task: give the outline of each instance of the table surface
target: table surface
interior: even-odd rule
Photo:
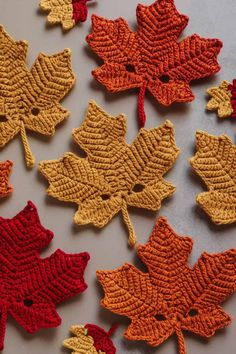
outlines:
[[[101,287],[96,280],[95,271],[99,269],[112,269],[120,266],[125,262],[137,262],[135,251],[127,248],[127,234],[119,214],[101,231],[92,226],[80,227],[73,226],[73,215],[76,209],[76,205],[63,203],[46,196],[47,181],[39,174],[36,167],[32,170],[26,170],[20,138],[16,138],[1,151],[1,160],[10,159],[15,162],[11,180],[15,192],[7,199],[1,202],[1,217],[12,217],[25,206],[29,199],[37,205],[42,224],[53,231],[55,235],[51,244],[43,254],[45,256],[60,248],[67,252],[88,251],[92,257],[85,274],[88,287],[86,292],[58,306],[58,311],[62,319],[61,327],[51,329],[44,329],[33,335],[28,334],[12,319],[8,320],[5,343],[5,354],[11,354],[17,351],[17,354],[70,353],[60,345],[64,339],[68,337],[70,324],[96,323],[107,329],[114,321],[121,324],[114,337],[118,353],[140,354],[144,353],[173,354],[177,353],[175,336],[158,348],[152,348],[142,342],[130,342],[124,339],[122,335],[129,322],[127,318],[120,317],[101,307],[99,303],[103,295]],[[181,153],[173,168],[166,176],[167,180],[172,182],[177,186],[176,194],[164,201],[161,209],[157,214],[140,210],[131,210],[130,215],[140,243],[146,243],[157,217],[161,215],[166,216],[173,227],[179,234],[191,236],[195,242],[190,260],[192,266],[203,251],[213,253],[236,247],[235,225],[221,227],[214,225],[196,205],[194,197],[205,189],[200,180],[193,172],[189,164],[189,159],[195,151],[195,130],[203,130],[215,135],[226,134],[235,140],[235,122],[231,120],[219,120],[214,113],[206,113],[205,106],[207,101],[206,90],[209,86],[217,85],[224,79],[230,81],[235,77],[236,67],[236,33],[235,29],[236,7],[235,0],[212,0],[202,1],[196,0],[186,1],[176,0],[176,7],[190,18],[189,24],[184,32],[184,36],[194,33],[207,37],[219,38],[225,43],[219,58],[222,71],[213,77],[196,82],[192,86],[196,99],[190,104],[175,104],[167,109],[162,107],[148,94],[145,101],[147,117],[146,128],[151,128],[161,124],[168,118],[174,123],[177,146],[181,148]],[[93,99],[113,116],[124,112],[127,116],[127,141],[131,143],[138,131],[136,116],[137,91],[133,90],[118,94],[110,94],[94,80],[90,73],[99,63],[98,59],[91,51],[85,41],[85,37],[90,31],[90,19],[85,23],[64,34],[60,26],[50,26],[46,24],[46,15],[37,10],[38,1],[20,0],[0,0],[0,22],[14,39],[26,39],[29,44],[27,64],[31,66],[39,52],[51,54],[71,47],[73,67],[77,77],[77,82],[74,88],[64,100],[63,105],[71,111],[71,116],[65,123],[59,126],[54,137],[47,140],[38,134],[30,134],[30,144],[37,160],[60,158],[65,151],[77,151],[76,146],[72,144],[71,129],[79,126],[83,121],[89,99]],[[187,353],[230,354],[235,352],[235,344],[236,320],[228,328],[218,331],[214,337],[208,340],[186,333]],[[108,18],[125,17],[134,30],[136,25],[135,13],[138,0],[100,0],[89,4],[89,14],[95,13]],[[224,305],[224,309],[236,318],[236,296],[232,296]],[[143,0],[143,4],[151,4],[153,1]]]

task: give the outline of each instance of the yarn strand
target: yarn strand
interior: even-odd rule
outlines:
[[[0,324],[0,350],[3,350],[4,346],[4,342],[6,329],[7,315],[8,306],[7,304],[3,304],[1,311]]]
[[[179,328],[176,329],[176,333],[178,340],[179,350],[179,354],[186,354],[186,349],[185,342],[182,330]]]
[[[140,91],[138,97],[138,109],[139,127],[141,128],[145,126],[146,120],[146,116],[144,106],[144,101],[146,90],[147,85],[146,82],[144,82],[140,89]]]
[[[25,153],[25,158],[27,166],[27,167],[32,168],[34,166],[35,160],[35,159],[31,151],[27,137],[25,129],[24,124],[25,123],[21,122],[20,129],[21,136]]]
[[[133,247],[135,245],[136,241],[136,237],[135,232],[130,219],[129,216],[127,208],[127,204],[126,204],[125,200],[123,200],[122,205],[122,213],[124,221],[128,229],[129,235],[128,243],[130,247]]]

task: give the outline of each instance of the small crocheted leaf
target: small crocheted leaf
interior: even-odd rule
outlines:
[[[178,155],[179,151],[175,144],[173,126],[168,120],[163,126],[149,130],[142,129],[132,144],[128,145],[125,141],[126,128],[124,115],[113,118],[101,109],[95,102],[91,100],[85,120],[81,127],[73,130],[73,137],[80,146],[87,154],[86,158],[78,157],[71,153],[66,153],[61,160],[42,161],[39,166],[40,171],[49,181],[48,194],[60,200],[74,202],[80,205],[74,219],[77,224],[86,224],[91,223],[98,227],[102,227],[108,223],[116,213],[122,210],[124,220],[128,227],[130,236],[129,243],[132,247],[135,242],[134,231],[128,215],[127,206],[134,206],[157,211],[161,206],[161,201],[175,191],[175,187],[170,183],[165,181],[163,176],[172,166]]]
[[[226,224],[236,222],[236,147],[227,136],[222,135],[218,137],[200,131],[196,133],[197,145],[197,153],[190,161],[193,168],[204,181],[209,191],[204,193],[200,193],[197,197],[197,202],[212,219],[216,224]]]
[[[54,327],[60,325],[61,320],[56,310],[55,305],[82,292],[87,288],[83,276],[85,268],[89,259],[88,253],[72,254],[67,254],[60,250],[58,250],[49,257],[41,259],[40,253],[51,241],[53,237],[53,233],[42,226],[36,208],[32,202],[28,202],[27,206],[17,215],[12,219],[8,219],[0,218],[0,231],[1,237],[0,256],[0,277],[1,291],[0,300],[1,310],[0,333],[0,349],[3,349],[6,324],[8,315],[12,316],[27,332],[33,333],[42,328]]]
[[[63,342],[63,345],[67,348],[73,350],[72,354],[103,354],[101,353],[110,354],[115,354],[116,350],[110,338],[111,332],[113,332],[113,328],[107,333],[101,328],[92,324],[88,324],[84,326],[74,325],[73,327],[72,325],[70,330],[75,336],[68,339]]]
[[[219,118],[224,118],[229,117],[233,114],[233,109],[231,103],[232,94],[229,88],[229,84],[227,81],[223,81],[219,86],[220,87],[213,87],[207,90],[207,93],[212,97],[209,101],[207,105],[207,109],[211,111],[216,110]]]
[[[137,15],[138,29],[133,33],[124,19],[108,20],[96,15],[92,15],[92,33],[87,38],[87,42],[94,51],[105,62],[102,66],[92,72],[93,76],[111,92],[118,92],[133,88],[140,88],[138,103],[139,121],[141,126],[144,126],[146,118],[144,110],[144,98],[146,89],[150,91],[157,101],[166,106],[176,102],[188,102],[193,100],[194,96],[190,88],[190,82],[195,79],[199,79],[213,74],[221,70],[216,59],[223,44],[217,39],[206,39],[194,34],[179,42],[178,38],[188,22],[188,18],[177,11],[173,0],[157,0],[151,6],[137,5]]]
[[[125,337],[130,340],[144,340],[153,346],[157,346],[169,338],[174,332],[178,336],[179,354],[187,354],[184,341],[183,330],[191,331],[204,337],[214,336],[215,331],[230,324],[231,319],[219,305],[236,290],[236,250],[229,250],[219,254],[211,255],[204,253],[194,267],[190,268],[187,262],[192,248],[192,240],[188,237],[180,237],[173,231],[164,218],[159,218],[147,244],[138,247],[138,256],[148,269],[148,273],[144,273],[129,263],[115,270],[107,271],[97,270],[97,276],[105,292],[105,296],[101,303],[105,307],[117,314],[129,317],[131,322],[125,333]]]
[[[11,172],[13,164],[11,161],[8,160],[4,162],[0,162],[0,198],[2,198],[8,196],[13,190],[13,189],[9,184],[9,176]]]
[[[0,26],[0,48],[2,54],[0,60],[0,115],[5,116],[6,121],[0,122],[0,147],[5,146],[17,133],[21,133],[22,141],[24,146],[27,166],[32,167],[34,164],[34,158],[30,150],[26,134],[27,129],[46,135],[53,135],[55,131],[55,127],[69,115],[69,112],[65,109],[59,103],[71,88],[76,80],[71,68],[70,55],[70,51],[67,49],[60,53],[50,56],[40,53],[30,71],[29,71],[25,64],[27,51],[27,43],[22,41],[16,42]]]
[[[41,9],[51,12],[50,13],[47,18],[48,22],[51,24],[61,23],[64,30],[68,30],[72,28],[76,23],[81,22],[85,22],[87,19],[88,11],[87,6],[87,2],[92,0],[41,0],[40,5]]]

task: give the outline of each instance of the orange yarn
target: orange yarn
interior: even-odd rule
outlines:
[[[228,314],[220,307],[220,303],[236,290],[236,250],[229,250],[223,253],[211,255],[204,252],[193,268],[188,267],[187,261],[191,252],[193,242],[191,238],[178,236],[170,227],[165,218],[159,218],[148,243],[138,247],[138,255],[148,268],[148,273],[144,273],[129,263],[113,271],[97,271],[97,276],[105,291],[105,297],[102,301],[102,305],[117,314],[126,316],[131,319],[131,323],[125,333],[125,337],[130,340],[144,340],[153,346],[158,346],[175,333],[178,337],[179,349],[179,354],[187,354],[182,330],[187,330],[204,337],[210,337],[214,335],[215,331],[230,324],[231,320]]]
[[[9,184],[9,176],[11,172],[13,164],[12,161],[6,160],[8,161],[2,162],[0,162],[0,198],[2,198],[8,196],[13,190],[13,189]]]

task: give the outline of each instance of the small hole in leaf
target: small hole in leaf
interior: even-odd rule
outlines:
[[[159,321],[165,321],[166,319],[166,317],[164,315],[160,314],[159,314],[155,316],[156,320]]]
[[[104,195],[101,195],[102,200],[105,201],[110,199],[110,195],[106,194],[102,194]]]
[[[7,120],[6,116],[4,115],[0,115],[0,122],[6,122]]]
[[[190,317],[196,317],[194,316],[198,315],[198,310],[193,308],[191,309],[190,309],[189,313],[188,313]]]
[[[30,299],[25,299],[24,301],[24,305],[27,307],[31,307],[33,305],[33,301]]]
[[[161,76],[160,75],[159,80],[163,83],[168,83],[170,80],[170,76],[166,74],[165,74]]]
[[[130,72],[135,72],[135,67],[132,65],[129,64],[125,66],[127,71]]]
[[[143,191],[144,187],[144,186],[140,184],[136,184],[133,188],[132,191],[136,193],[138,193],[142,191]]]
[[[33,114],[31,115],[38,116],[40,112],[39,108],[36,107],[32,108],[31,112]]]

